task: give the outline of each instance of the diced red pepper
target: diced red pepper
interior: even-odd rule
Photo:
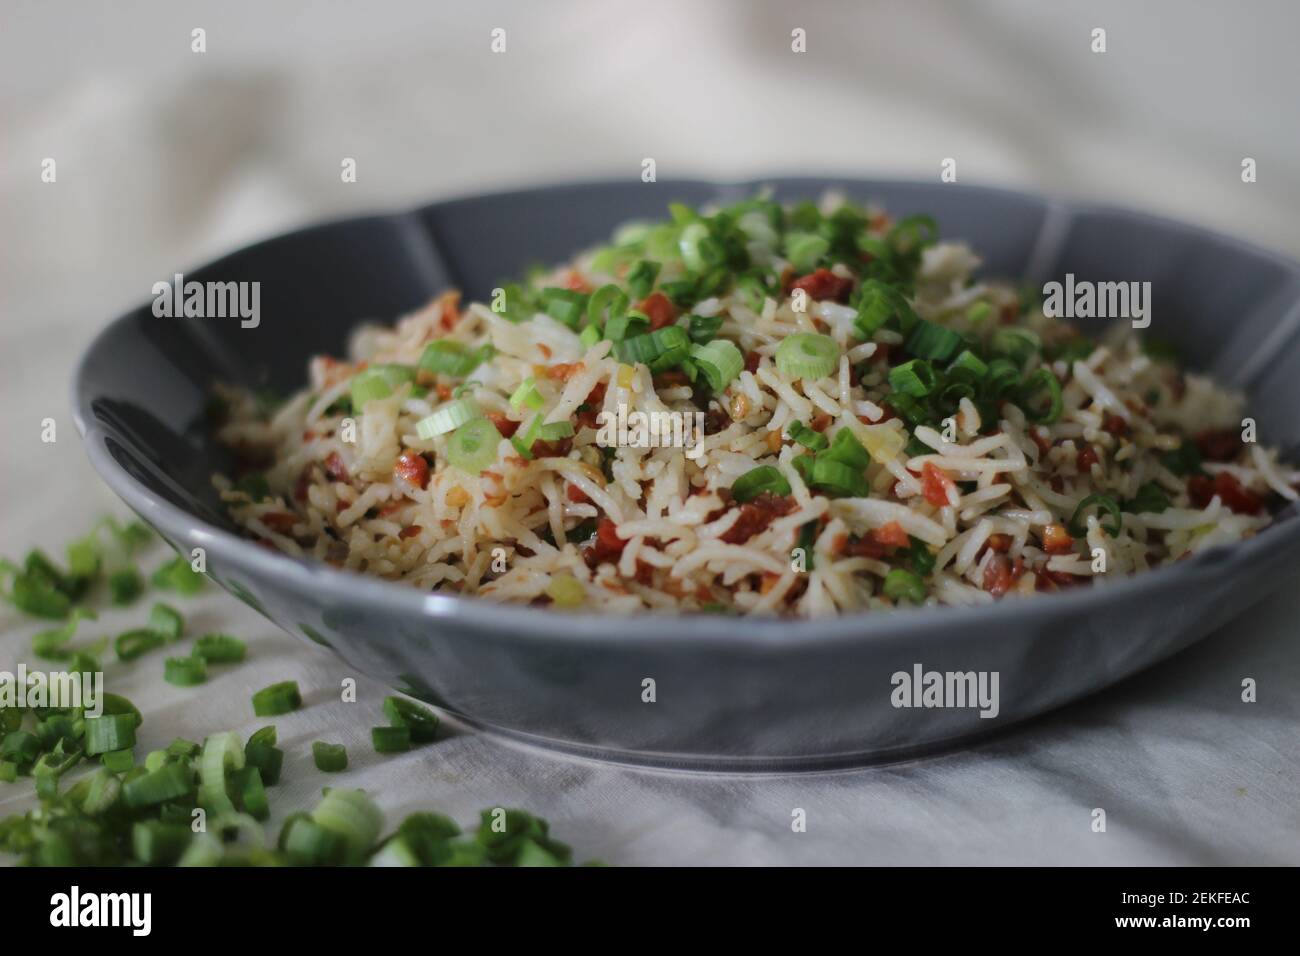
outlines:
[[[1194,440],[1202,459],[1215,462],[1227,462],[1237,459],[1243,447],[1240,434],[1235,428],[1208,430],[1196,435]]]
[[[662,292],[654,291],[635,307],[646,314],[650,320],[650,327],[652,331],[657,330],[673,323],[676,318],[676,310],[670,299]]]
[[[943,507],[949,505],[948,489],[956,487],[953,479],[931,462],[926,462],[923,467],[922,476],[922,488],[924,497],[928,502],[936,507]]]
[[[1090,473],[1092,465],[1099,463],[1099,457],[1094,447],[1089,444],[1085,444],[1078,452],[1076,456],[1076,464],[1078,471],[1082,474],[1086,475]]]
[[[399,456],[394,468],[395,477],[408,483],[413,486],[423,489],[427,487],[429,479],[429,466],[423,456],[412,450],[408,449]]]
[[[1063,554],[1072,552],[1074,548],[1074,540],[1064,525],[1058,524],[1049,524],[1044,527],[1041,536],[1043,550],[1051,554]]]
[[[497,411],[488,411],[485,416],[494,426],[499,433],[504,438],[508,438],[512,437],[520,426],[520,422],[514,421],[508,418],[504,413]]]
[[[1212,477],[1195,475],[1188,478],[1188,491],[1192,504],[1198,508],[1205,508],[1209,503],[1213,496],[1218,495],[1224,505],[1235,513],[1253,515],[1257,514],[1264,508],[1264,500],[1256,494],[1245,488],[1235,476],[1226,472],[1222,472]]]
[[[801,289],[811,298],[816,301],[831,300],[843,303],[847,301],[852,289],[853,283],[851,279],[842,278],[826,268],[818,268],[814,272],[796,279],[792,285],[792,289]]]
[[[907,547],[909,543],[909,537],[907,533],[897,521],[892,521],[872,531],[872,536],[879,544],[895,547]]]

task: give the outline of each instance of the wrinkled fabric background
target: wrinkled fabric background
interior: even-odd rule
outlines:
[[[124,510],[87,466],[69,413],[68,386],[79,352],[108,319],[147,297],[152,282],[251,240],[326,217],[483,190],[593,176],[638,176],[642,157],[655,157],[660,178],[796,172],[936,176],[943,157],[956,157],[960,181],[997,183],[1154,209],[1299,254],[1300,128],[1293,41],[1300,13],[1286,2],[872,2],[440,3],[398,2],[0,3],[0,551],[13,558],[37,543],[56,553],[101,514]],[[347,669],[326,652],[288,637],[215,588],[184,604],[192,635],[220,629],[250,640],[251,659],[190,690],[163,683],[161,655],[108,669],[107,684],[145,707],[140,751],[222,729],[254,730],[249,694],[272,680],[298,679],[307,705],[276,722],[288,757],[272,823],[315,799],[324,783],[366,787],[392,815],[437,807],[467,824],[482,806],[521,805],[547,816],[581,856],[619,864],[1113,864],[1300,863],[1300,653],[1296,645],[1300,574],[1290,587],[1198,647],[1085,702],[967,749],[903,764],[823,775],[737,776],[652,772],[557,757],[468,731],[397,758],[374,755],[369,743],[383,688],[361,678],[359,704],[337,700]],[[35,625],[0,607],[0,670],[25,659]],[[311,766],[311,741],[346,743],[352,766],[330,779]],[[116,633],[142,621],[149,599],[130,610],[106,612],[85,634]],[[0,785],[0,814],[27,806],[29,785]],[[489,30],[507,28],[508,54],[488,54]],[[357,158],[358,183],[340,183],[341,157]],[[1090,53],[1089,32],[1107,28],[1109,53]],[[1243,156],[1258,160],[1259,183],[1239,181]],[[193,26],[207,29],[207,53],[189,52]],[[1242,678],[1258,680],[1259,702],[1240,702]],[[790,53],[792,28],[808,31],[808,53]],[[57,443],[40,443],[42,418],[57,419]],[[39,181],[44,157],[57,159],[58,183]],[[791,832],[792,809],[807,811],[807,833]],[[1090,831],[1094,807],[1107,810],[1107,832]]]

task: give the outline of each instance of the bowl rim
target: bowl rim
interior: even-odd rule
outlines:
[[[648,643],[796,649],[857,640],[901,641],[942,626],[1022,626],[1030,619],[1090,612],[1109,602],[1175,590],[1186,580],[1209,574],[1238,574],[1300,544],[1300,519],[1282,514],[1258,534],[1241,542],[1213,548],[1184,560],[1114,580],[1015,600],[964,606],[929,606],[891,611],[862,611],[811,619],[649,611],[627,614],[551,610],[481,598],[420,591],[408,585],[269,550],[213,524],[155,494],[118,464],[108,446],[109,433],[91,419],[85,374],[94,355],[140,311],[142,304],[111,321],[95,335],[79,359],[72,383],[73,417],[95,471],[139,516],[169,537],[206,550],[208,559],[307,594],[317,590],[342,595],[349,605],[370,607],[380,614],[425,618],[431,623],[572,643]],[[1208,227],[1100,202],[1051,197],[995,185],[943,184],[945,189],[998,196],[1041,205],[1047,225],[1052,215],[1105,214],[1134,219],[1231,244],[1281,266],[1300,279],[1300,264],[1280,253]],[[360,222],[418,217],[425,211],[481,201],[628,184],[623,179],[593,179],[463,195],[390,212],[372,212],[317,221],[234,249],[189,271],[209,269],[270,244]],[[774,183],[830,188],[841,182],[854,188],[935,187],[930,181],[882,177],[866,179],[828,174],[824,176],[771,175],[740,180],[683,179],[662,181],[663,188],[702,186],[719,191],[754,189]]]

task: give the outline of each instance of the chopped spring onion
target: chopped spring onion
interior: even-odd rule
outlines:
[[[962,345],[962,337],[955,331],[920,318],[913,328],[905,344],[905,349],[919,358],[934,361],[945,361],[955,355]]]
[[[255,693],[251,699],[255,716],[276,716],[297,710],[302,704],[301,693],[296,681],[286,681],[271,685]]]
[[[491,421],[484,417],[463,424],[453,432],[447,443],[447,457],[450,465],[468,474],[477,475],[497,460],[501,436]]]
[[[232,732],[223,732],[206,737],[199,760],[200,781],[197,801],[210,812],[218,815],[233,812],[235,808],[227,788],[227,774],[245,767],[245,755],[238,736]]]
[[[551,442],[573,437],[575,433],[574,425],[569,421],[560,421],[541,425],[539,432],[539,436],[542,441]]]
[[[791,494],[791,488],[787,479],[776,467],[765,465],[756,467],[737,478],[731,488],[732,498],[736,501],[743,503],[753,500],[761,494],[767,492],[777,496],[785,496]]]
[[[1108,526],[1104,524],[1102,526],[1111,537],[1117,537],[1122,529],[1122,514],[1118,503],[1109,495],[1094,493],[1081,500],[1070,520],[1068,527],[1071,534],[1076,537],[1081,537],[1086,534],[1085,513],[1089,507],[1096,506],[1099,512],[1104,511],[1113,518],[1113,523]]]
[[[184,621],[180,613],[170,606],[160,602],[154,604],[151,610],[148,622],[148,629],[160,634],[168,641],[175,641],[180,639],[183,633]]]
[[[1175,475],[1182,476],[1193,474],[1203,474],[1202,459],[1198,448],[1194,441],[1185,441],[1177,448],[1165,453],[1162,457],[1162,462],[1167,469]]]
[[[348,760],[345,746],[340,744],[332,744],[316,740],[312,745],[313,762],[319,771],[329,773],[339,772],[347,768]]]
[[[967,320],[973,325],[978,325],[985,321],[992,312],[992,306],[987,301],[977,301],[968,308],[966,315]]]
[[[160,804],[185,796],[194,791],[193,773],[185,763],[166,763],[156,770],[136,777],[128,777],[123,784],[122,791],[123,803],[130,808],[138,808]]]
[[[128,749],[134,746],[136,721],[131,714],[104,714],[98,717],[85,717],[85,750],[88,755],[105,754],[109,752]]]
[[[128,568],[109,574],[107,581],[112,603],[116,605],[126,605],[132,603],[144,592],[144,581],[138,571],[133,568]]]
[[[124,773],[131,770],[135,764],[132,749],[124,748],[114,751],[105,752],[101,756],[101,763],[109,771],[115,773]]]
[[[372,728],[372,744],[375,751],[379,753],[390,753],[403,752],[410,749],[411,741],[411,734],[409,728],[401,726]]]
[[[721,263],[724,257],[723,249],[710,235],[708,226],[701,222],[692,222],[683,229],[679,241],[679,249],[684,263],[690,272],[702,272]]]
[[[805,273],[815,269],[821,259],[830,249],[830,242],[822,236],[814,233],[800,232],[791,232],[786,234],[784,241],[784,251],[792,266],[796,272]]]
[[[1132,513],[1160,513],[1168,509],[1170,502],[1167,494],[1160,486],[1153,482],[1146,482],[1138,488],[1133,498],[1124,503],[1122,510]]]
[[[218,633],[210,633],[199,638],[195,643],[193,651],[194,655],[211,664],[237,663],[245,659],[247,648],[244,642],[232,636]]]
[[[690,346],[689,357],[714,393],[722,392],[740,373],[744,367],[744,358],[739,349],[734,343],[724,339],[715,339],[705,344]]]
[[[634,365],[640,363],[653,366],[668,366],[679,362],[686,357],[691,344],[687,331],[677,325],[670,325],[645,334],[623,339],[615,343],[614,352],[620,362]]]
[[[989,365],[971,351],[963,350],[948,367],[948,373],[951,378],[973,382],[982,381],[989,373]]]
[[[244,748],[245,761],[249,765],[257,767],[265,784],[272,785],[278,782],[283,764],[284,752],[275,746],[274,727],[255,732]],[[271,731],[270,739],[259,739],[259,735],[267,730]]]
[[[439,723],[437,715],[427,708],[399,697],[389,696],[384,699],[383,709],[391,725],[406,727],[410,732],[411,740],[416,743],[425,743],[433,741],[437,734]]]
[[[907,334],[919,319],[902,293],[894,287],[876,278],[871,278],[864,281],[857,294],[858,314],[855,321],[857,329],[862,338],[869,339],[879,330],[894,321],[902,333]]]
[[[445,339],[433,341],[427,345],[419,361],[419,368],[435,373],[440,373],[458,378],[462,378],[493,356],[494,350],[491,345],[485,345],[479,348],[473,348],[459,341]]]
[[[638,310],[632,309],[610,317],[605,326],[605,337],[616,343],[626,338],[642,334],[649,331],[651,322],[648,315]]]
[[[526,406],[534,411],[543,407],[544,400],[537,388],[535,378],[529,375],[516,389],[510,397],[509,402],[510,406],[517,409],[521,406]]]
[[[926,587],[921,577],[913,572],[905,569],[895,568],[887,573],[883,586],[883,591],[885,595],[895,601],[906,600],[916,604],[921,604],[926,598]]]
[[[367,402],[389,397],[401,385],[413,381],[415,377],[415,369],[410,366],[391,363],[371,365],[355,375],[351,380],[350,391],[353,409],[362,410]]]
[[[913,359],[890,369],[888,378],[891,388],[906,395],[919,398],[929,395],[938,386],[938,377],[931,365],[923,359]]]
[[[560,574],[554,576],[544,591],[552,600],[556,608],[569,609],[581,607],[585,601],[586,593],[584,586],[572,574]]]
[[[589,295],[573,290],[555,287],[542,289],[541,298],[543,310],[554,319],[571,328],[577,328],[581,319],[587,312]]]
[[[375,804],[363,791],[331,788],[323,797],[311,815],[311,822],[335,835],[342,840],[348,857],[354,861],[360,861],[371,849],[378,839],[383,827],[383,814]]]
[[[89,815],[96,816],[107,811],[116,804],[121,794],[122,788],[120,780],[110,768],[102,767],[89,778],[89,784],[82,806],[83,811]]]
[[[267,798],[263,781],[257,768],[246,765],[232,775],[231,788],[235,793],[240,809],[256,820],[266,820],[269,816],[269,802]]]
[[[193,686],[203,683],[207,677],[206,661],[201,657],[197,656],[169,658],[165,660],[164,669],[164,680],[176,686]]]
[[[806,448],[815,452],[825,449],[829,446],[829,440],[822,434],[798,421],[792,421],[787,431],[789,438]]]
[[[586,348],[590,348],[600,341],[602,336],[601,329],[594,325],[590,325],[583,329],[579,337],[580,343]]]
[[[150,629],[133,629],[122,634],[115,639],[114,645],[117,656],[122,661],[131,661],[165,644],[167,640],[165,636]]]
[[[1017,327],[1001,327],[994,332],[989,343],[992,354],[1006,358],[1022,366],[1027,359],[1040,351],[1041,343],[1037,335],[1029,329]]]
[[[434,413],[420,420],[416,426],[417,436],[426,440],[452,431],[469,421],[482,418],[482,410],[472,398],[465,397],[453,400],[435,410]]]
[[[835,435],[828,449],[819,456],[828,459],[839,462],[860,471],[866,468],[870,463],[871,459],[869,454],[859,439],[848,427],[840,429]]]
[[[701,345],[708,343],[715,337],[723,322],[722,315],[706,316],[691,314],[688,318],[688,335],[692,342]]]
[[[39,632],[32,637],[33,652],[40,657],[51,660],[65,660],[73,655],[66,645],[74,635],[80,622],[85,619],[95,620],[97,616],[94,612],[79,607],[73,609],[66,623],[59,627]]]
[[[601,287],[592,294],[588,301],[586,319],[589,328],[594,327],[598,330],[606,325],[609,320],[626,312],[629,306],[628,295],[617,285],[611,283]]]
[[[775,358],[780,373],[787,379],[819,379],[832,373],[837,367],[840,355],[840,346],[829,336],[812,333],[796,333],[785,338],[776,349]]]
[[[868,497],[870,490],[860,469],[825,455],[818,455],[813,459],[809,483],[820,490],[848,497]]]
[[[644,299],[649,295],[660,270],[660,263],[644,259],[637,262],[626,274],[625,280],[633,297],[639,299]]]
[[[197,593],[204,585],[204,576],[193,569],[189,559],[178,556],[157,569],[151,577],[151,584],[165,590],[172,590],[187,596]]]
[[[1053,372],[1045,367],[1040,367],[1031,374],[1020,390],[1020,403],[1028,419],[1037,424],[1052,424],[1059,420],[1063,410],[1063,402],[1061,384]],[[1035,400],[1040,398],[1045,391],[1047,396],[1047,408],[1038,410],[1033,407]]]

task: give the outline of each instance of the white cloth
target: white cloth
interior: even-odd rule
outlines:
[[[1141,205],[1206,222],[1296,253],[1300,245],[1290,198],[1300,193],[1300,125],[1278,121],[1292,112],[1296,10],[1279,4],[1095,3],[1082,7],[1012,3],[625,3],[478,5],[281,3],[261,6],[124,2],[76,9],[10,0],[0,32],[0,200],[7,237],[0,265],[0,541],[11,558],[38,544],[54,552],[119,504],[88,468],[70,417],[67,387],[77,356],[103,321],[147,297],[153,281],[245,242],[316,218],[502,186],[594,175],[639,175],[642,158],[656,158],[659,175],[737,177],[781,171],[936,175],[942,158],[956,157],[960,180],[999,182]],[[140,751],[222,729],[254,730],[249,694],[272,680],[298,679],[307,697],[304,710],[275,720],[288,757],[273,820],[311,803],[326,782],[366,787],[392,815],[437,807],[467,824],[482,806],[520,805],[545,815],[582,856],[618,864],[1083,863],[1300,863],[1300,652],[1294,639],[1300,588],[1293,586],[1199,647],[1102,695],[974,747],[902,765],[820,775],[747,777],[652,772],[571,760],[466,732],[403,756],[377,756],[368,744],[384,689],[361,678],[359,703],[341,703],[337,688],[349,670],[325,651],[285,635],[215,588],[182,605],[193,634],[222,630],[250,640],[250,659],[189,690],[162,682],[162,654],[110,668],[106,680],[146,709]],[[26,658],[35,624],[0,606],[0,671]],[[312,767],[312,740],[346,743],[352,766],[330,779]],[[149,600],[83,626],[85,635],[112,634],[141,621]],[[0,814],[27,805],[28,785],[0,785]],[[507,28],[507,54],[489,53],[489,29]],[[1092,27],[1106,27],[1109,53],[1089,52]],[[1260,182],[1240,182],[1243,156],[1258,159]],[[1259,681],[1259,703],[1240,702],[1241,678]],[[342,157],[358,160],[358,183],[340,183]],[[808,31],[808,54],[790,53],[792,28]],[[190,29],[207,29],[207,53],[190,53]],[[57,183],[40,182],[43,158],[57,160]],[[41,420],[57,420],[57,442],[40,442]],[[1091,832],[1093,808],[1107,811],[1107,832]],[[795,807],[807,812],[807,833],[791,832]]]

